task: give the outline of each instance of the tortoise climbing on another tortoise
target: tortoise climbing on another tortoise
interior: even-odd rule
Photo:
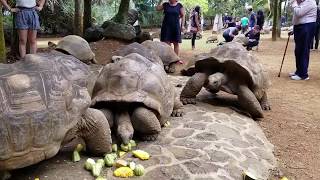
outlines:
[[[0,142],[1,146],[0,151],[0,171],[11,170],[28,166],[50,158],[57,154],[62,144],[67,143],[78,136],[85,140],[87,150],[95,154],[100,155],[111,151],[111,132],[107,120],[102,112],[98,110],[90,108],[91,100],[91,94],[95,81],[98,76],[99,68],[93,67],[92,68],[80,61],[81,60],[87,61],[92,52],[90,49],[81,49],[85,46],[76,43],[84,43],[76,40],[69,44],[70,46],[61,50],[69,53],[69,55],[54,50],[46,53],[32,54],[26,55],[24,60],[19,61],[13,64],[0,64]],[[90,54],[83,56],[78,52],[90,52]],[[71,51],[74,47],[78,51]],[[68,37],[61,42],[66,42]]]
[[[153,62],[137,53],[131,53],[112,63],[106,65],[102,71],[98,79],[94,88],[93,95],[92,107],[99,109],[105,113],[107,119],[113,119],[115,130],[120,139],[124,144],[128,144],[134,133],[138,133],[143,140],[155,140],[160,132],[163,125],[167,122],[170,115],[175,116],[182,116],[182,103],[175,96],[174,88],[167,78],[167,75],[163,69],[163,66]]]
[[[257,118],[263,117],[263,110],[270,110],[270,106],[267,100],[267,95],[266,91],[270,84],[267,74],[263,67],[254,56],[251,55],[240,43],[234,42],[230,42],[211,50],[210,53],[199,55],[195,63],[194,70],[195,74],[188,81],[181,93],[180,99],[184,104],[195,103],[196,96],[200,91],[202,87],[204,87],[214,93],[220,90],[237,95],[239,103],[252,117]]]
[[[163,42],[147,40],[142,43],[142,45],[151,50],[155,52],[155,54],[159,56],[162,61],[164,65],[164,68],[167,73],[173,73],[175,72],[177,63],[181,60],[180,59],[175,53],[171,46]]]

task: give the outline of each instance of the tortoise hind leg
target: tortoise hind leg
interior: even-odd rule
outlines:
[[[267,95],[265,91],[260,101],[261,108],[264,110],[271,110],[271,107],[268,101]]]
[[[207,79],[207,75],[204,73],[196,73],[189,79],[182,91],[180,97],[181,102],[184,104],[195,104],[196,102],[196,96],[200,91],[205,83]]]
[[[240,105],[245,110],[254,118],[263,118],[263,112],[259,102],[256,97],[248,87],[241,85],[243,86],[239,86],[238,100]]]
[[[161,126],[159,121],[155,114],[150,110],[146,108],[142,107],[137,107],[133,112],[131,118],[132,124],[136,133],[136,130],[141,136],[142,140],[151,141],[156,140],[161,130]]]
[[[88,108],[87,110],[78,124],[78,130],[79,136],[81,136],[85,141],[87,150],[91,152],[96,155],[102,155],[106,153],[108,153],[112,151],[111,144],[112,146],[111,131],[108,122],[108,121],[102,112],[96,109]]]

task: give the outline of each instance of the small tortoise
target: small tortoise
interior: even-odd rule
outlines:
[[[0,64],[0,142],[1,146],[0,151],[0,171],[11,170],[28,166],[50,158],[57,154],[60,148],[61,144],[67,143],[77,137],[83,138],[86,143],[86,149],[97,155],[106,153],[111,151],[111,132],[107,120],[102,112],[98,110],[90,108],[91,100],[91,93],[99,71],[94,67],[92,68],[78,60],[88,61],[88,57],[94,53],[89,49],[83,49],[81,44],[86,42],[82,38],[69,43],[70,47],[61,50],[69,53],[69,55],[53,50],[47,53],[31,54],[26,55],[25,59],[12,64]],[[83,58],[76,52],[86,52],[91,53]],[[59,43],[65,43],[69,36]],[[64,46],[63,44],[58,44],[58,48]]]
[[[142,43],[142,45],[149,49],[154,51],[156,55],[158,55],[162,61],[164,65],[164,68],[167,73],[174,73],[176,69],[177,61],[178,63],[180,59],[175,53],[171,46],[163,42],[147,40]]]
[[[213,43],[218,42],[218,38],[217,35],[212,35],[208,37],[206,41],[206,43]]]
[[[148,59],[136,53],[132,53],[112,63],[106,65],[102,71],[95,85],[93,93],[92,107],[99,109],[104,112],[108,120],[113,119],[114,125],[118,136],[123,143],[126,144],[132,139],[133,133],[137,133],[144,140],[155,140],[160,132],[163,125],[167,122],[170,115],[175,116],[182,116],[182,103],[175,96],[175,92],[173,87],[167,78],[167,76],[161,65],[152,62]]]
[[[263,110],[270,110],[270,105],[268,104],[266,91],[270,83],[266,72],[256,58],[253,57],[240,43],[234,42],[230,42],[211,50],[211,53],[199,55],[195,63],[194,71],[195,73],[189,80],[181,93],[180,99],[184,104],[195,103],[196,96],[200,91],[203,86],[211,92],[215,93],[220,90],[237,95],[240,104],[252,117],[257,118],[263,117]]]

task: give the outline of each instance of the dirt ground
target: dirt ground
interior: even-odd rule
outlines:
[[[311,56],[309,73],[310,81],[294,81],[289,79],[288,73],[295,70],[294,53],[294,42],[291,38],[288,48],[281,75],[281,77],[277,77],[286,43],[286,39],[282,39],[274,42],[267,38],[262,40],[258,50],[252,51],[268,69],[272,84],[268,94],[270,102],[272,106],[272,110],[265,113],[265,118],[258,122],[260,124],[269,140],[275,145],[275,154],[279,161],[279,165],[282,173],[290,179],[302,180],[305,179],[320,179],[320,103],[320,51],[312,51]],[[105,62],[106,58],[111,57],[114,51],[120,46],[124,44],[116,41],[105,41],[93,45],[97,54],[97,59],[101,62]],[[181,50],[181,56],[186,62],[191,59],[193,55],[206,50]]]
[[[312,51],[311,55],[309,71],[310,81],[294,81],[289,79],[288,73],[295,70],[294,53],[294,43],[292,39],[289,44],[281,75],[281,77],[277,77],[286,43],[286,39],[282,39],[272,43],[268,36],[265,36],[261,41],[258,51],[252,51],[259,59],[264,66],[268,69],[272,85],[268,93],[269,100],[273,109],[265,113],[265,117],[258,122],[264,131],[270,142],[275,145],[275,154],[278,159],[279,166],[283,174],[291,180],[319,180],[320,178],[320,99],[320,51]],[[100,63],[105,64],[114,53],[114,51],[125,43],[112,40],[106,40],[91,44],[91,46],[96,54],[96,58]],[[187,44],[182,47],[181,56],[186,62],[190,60],[194,54],[209,51],[206,49],[199,49],[194,51],[190,50]],[[216,45],[212,43],[212,48]]]

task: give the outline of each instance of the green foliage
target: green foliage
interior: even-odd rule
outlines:
[[[201,7],[201,11],[205,14],[208,12],[209,8],[208,0],[181,0],[180,2],[182,3],[185,8],[185,9],[187,12],[191,12],[193,8],[197,5],[199,5]]]

